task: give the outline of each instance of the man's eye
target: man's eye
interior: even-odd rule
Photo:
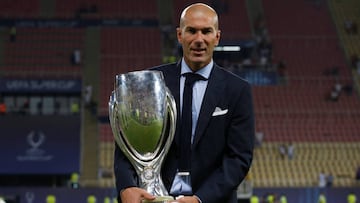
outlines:
[[[212,30],[210,29],[206,29],[202,30],[203,35],[204,34],[208,34],[212,33]]]
[[[188,32],[192,34],[195,34],[196,32],[196,30],[194,29],[188,29]]]

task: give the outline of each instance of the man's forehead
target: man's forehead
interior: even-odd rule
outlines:
[[[189,27],[199,29],[207,29],[205,28],[215,29],[215,21],[211,18],[186,18],[185,20],[184,18],[183,25],[185,27]]]
[[[186,29],[201,30],[215,30],[215,27],[213,26],[199,26],[193,25],[195,26],[189,25],[185,25],[184,28]]]

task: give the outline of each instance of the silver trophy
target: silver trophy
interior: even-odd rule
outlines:
[[[146,71],[137,71],[116,75],[115,86],[109,101],[109,115],[110,123],[115,140],[117,144],[133,165],[138,175],[139,179],[140,187],[156,197],[154,201],[148,201],[144,200],[143,202],[156,202],[163,203],[173,199],[168,193],[162,181],[160,172],[163,161],[171,145],[174,136],[176,124],[176,108],[175,101],[169,89],[166,87],[162,72],[144,70]]]

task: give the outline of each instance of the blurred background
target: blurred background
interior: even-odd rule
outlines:
[[[114,189],[113,160],[114,141],[108,118],[108,102],[116,74],[144,69],[164,63],[177,61],[181,57],[175,33],[181,10],[195,1],[185,0],[105,0],[0,0],[0,196],[6,203],[75,202],[115,202],[116,193]],[[253,86],[256,120],[256,146],[253,163],[249,173],[238,189],[239,202],[281,202],[302,203],[327,202],[331,203],[354,202],[354,196],[360,197],[360,102],[359,98],[360,56],[360,37],[357,26],[360,21],[360,0],[204,0],[218,12],[220,20],[221,40],[214,54],[215,61],[249,81]]]

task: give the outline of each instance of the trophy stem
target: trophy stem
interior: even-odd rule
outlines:
[[[141,182],[141,187],[145,189],[151,194],[157,197],[153,200],[142,200],[142,203],[166,203],[171,201],[175,199],[173,197],[168,195],[167,191],[165,188],[160,175],[160,165],[155,165],[155,168],[147,167],[143,168],[143,170],[139,173],[142,178],[140,179],[144,182]]]
[[[153,164],[154,168],[152,167],[146,166],[143,168],[137,167],[137,171],[140,176],[140,187],[144,189],[149,193],[155,196],[168,196],[168,193],[162,181],[160,171],[160,165],[156,164]]]

